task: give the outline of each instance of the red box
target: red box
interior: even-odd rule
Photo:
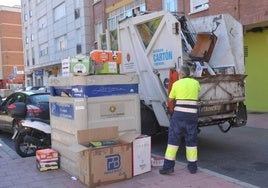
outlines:
[[[37,150],[36,155],[36,159],[41,162],[57,161],[58,159],[58,152],[52,149],[43,149],[41,150]]]
[[[36,153],[36,165],[40,172],[41,171],[45,171],[49,170],[58,169],[59,167],[59,161],[58,152],[52,149],[43,149],[41,150],[37,150]]]
[[[117,62],[115,63],[120,64],[122,61],[122,52],[120,51],[101,50],[94,50],[90,52],[90,56],[92,60],[96,63],[114,62]]]

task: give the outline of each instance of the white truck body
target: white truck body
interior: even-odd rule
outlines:
[[[138,74],[139,78],[139,90],[140,98],[143,104],[151,108],[160,126],[169,127],[170,114],[167,110],[168,93],[168,89],[167,85],[170,80],[170,70],[177,70],[179,66],[186,64],[190,61],[196,67],[192,73],[201,84],[201,90],[199,96],[199,127],[203,126],[221,124],[225,122],[229,122],[230,126],[240,126],[246,124],[246,110],[243,103],[245,99],[245,85],[244,80],[246,76],[244,70],[243,34],[242,25],[229,15],[226,14],[197,18],[185,22],[188,26],[188,31],[183,30],[179,17],[165,11],[161,11],[129,18],[120,23],[118,29],[118,46],[123,55],[120,70],[120,74]],[[189,56],[194,48],[187,39],[187,34],[191,34],[196,45],[196,33],[213,33],[218,38],[211,54],[209,61],[200,63]],[[196,74],[201,70],[206,70],[210,73],[204,76]]]

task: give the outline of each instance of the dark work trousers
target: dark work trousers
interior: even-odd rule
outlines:
[[[188,113],[184,112],[174,111],[173,115],[171,119],[168,135],[168,145],[178,146],[179,147],[180,146],[182,137],[184,136],[186,145],[186,147],[193,147],[197,146],[197,131],[198,117],[196,113]],[[166,160],[165,159],[163,168],[165,169],[169,169],[174,168],[175,164],[175,161],[171,160]],[[176,153],[173,154],[176,155]],[[175,155],[174,158],[176,157]]]

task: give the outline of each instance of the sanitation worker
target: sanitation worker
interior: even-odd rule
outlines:
[[[166,149],[164,163],[162,169],[159,170],[160,174],[169,174],[174,172],[174,168],[175,164],[176,154],[179,148],[181,142],[181,138],[184,137],[186,145],[186,156],[188,163],[187,167],[190,173],[196,173],[197,169],[197,135],[198,113],[197,115],[198,102],[197,102],[200,89],[200,85],[198,81],[190,77],[190,69],[185,66],[180,66],[178,73],[178,80],[172,84],[172,88],[169,95],[169,101],[174,101],[175,103],[174,111],[171,119],[170,124],[168,135],[168,144]]]

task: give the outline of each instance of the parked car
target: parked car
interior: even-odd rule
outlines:
[[[2,102],[0,106],[0,130],[8,132],[13,133],[15,128],[19,126],[20,120],[21,119],[12,118],[12,117],[8,115],[7,108],[12,108],[12,104],[16,102],[22,102],[26,104],[27,104],[27,117],[34,117],[44,119],[48,119],[50,118],[49,109],[49,94],[47,93],[42,93],[38,92],[38,93],[31,91],[25,91],[21,92],[17,92],[13,93],[10,95],[3,101]]]
[[[27,86],[25,89],[25,91],[37,90],[42,86]]]
[[[49,92],[50,91],[49,87],[45,86],[40,86],[38,89],[38,91]]]

